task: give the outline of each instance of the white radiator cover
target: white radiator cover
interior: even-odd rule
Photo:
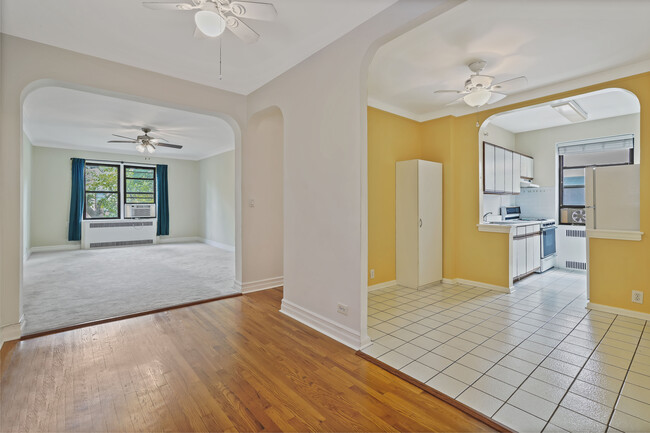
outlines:
[[[580,269],[586,269],[587,256],[586,249],[585,226],[575,226],[559,225],[556,234],[556,241],[557,253],[556,266],[561,268]],[[584,267],[579,265],[584,263]]]
[[[156,233],[157,227],[157,219],[141,219],[139,220],[86,220],[82,222],[82,236],[81,243],[82,249],[87,249],[141,245],[149,245],[157,243]]]

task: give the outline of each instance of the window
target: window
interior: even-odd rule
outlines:
[[[571,143],[558,146],[559,170],[559,216],[560,224],[575,225],[585,225],[585,169],[589,167],[621,165],[634,164],[634,140],[632,135],[623,135],[625,136],[610,137]]]
[[[155,169],[147,167],[125,166],[125,184],[124,188],[125,192],[125,204],[155,204],[156,200],[155,195],[156,188],[155,181]]]
[[[120,219],[120,214],[119,185],[120,165],[94,164],[88,162],[85,166],[84,179],[85,188],[84,219]]]

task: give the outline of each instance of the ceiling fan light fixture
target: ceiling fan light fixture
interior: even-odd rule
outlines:
[[[196,26],[205,36],[212,37],[218,37],[223,33],[226,27],[226,22],[217,11],[211,10],[199,10],[194,17]]]
[[[140,143],[136,146],[136,150],[141,153],[143,153],[145,150],[145,146],[141,143]]]
[[[155,152],[155,148],[152,144],[148,143],[147,143],[146,147],[146,151],[150,154],[154,153]]]
[[[487,90],[483,89],[475,89],[463,97],[464,102],[471,107],[479,107],[486,104],[489,100],[491,96],[491,92]]]

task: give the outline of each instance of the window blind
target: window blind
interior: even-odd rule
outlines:
[[[558,155],[563,155],[581,153],[591,153],[611,150],[624,149],[629,149],[634,147],[634,134],[626,134],[622,135],[591,139],[568,142],[558,144]]]

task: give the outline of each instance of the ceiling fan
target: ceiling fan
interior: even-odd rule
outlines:
[[[474,73],[465,82],[464,90],[438,90],[434,93],[455,93],[462,96],[450,104],[452,104],[462,100],[468,105],[472,107],[480,107],[486,104],[492,104],[501,100],[507,96],[507,92],[512,92],[527,85],[527,78],[523,76],[495,83],[493,76],[483,75],[481,73],[487,64],[485,60],[478,60],[468,64],[469,69]]]
[[[160,141],[166,141],[164,138],[154,138],[149,136],[148,133],[151,132],[151,128],[144,127],[140,129],[144,132],[144,135],[140,135],[136,138],[132,138],[114,134],[111,135],[121,138],[129,139],[127,140],[111,140],[107,143],[124,143],[137,144],[135,149],[141,153],[151,153],[155,152],[156,146],[173,148],[176,149],[182,149],[183,146],[166,142],[164,143]]]
[[[188,0],[184,2],[142,2],[143,6],[152,9],[159,10],[196,11],[194,18],[196,27],[194,34],[195,38],[218,37],[223,33],[226,27],[239,38],[246,43],[252,43],[258,40],[260,35],[243,22],[240,18],[271,21],[277,16],[277,12],[273,4],[260,2],[221,0]]]

